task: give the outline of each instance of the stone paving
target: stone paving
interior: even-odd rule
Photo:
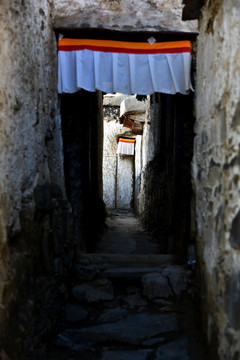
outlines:
[[[73,270],[72,281],[69,287],[71,292],[60,323],[49,350],[48,359],[69,360],[79,359],[84,360],[206,360],[204,349],[200,341],[200,336],[197,330],[197,322],[194,293],[194,266],[172,264],[167,256],[155,254],[152,258],[147,255],[142,254],[142,244],[141,245],[141,255],[119,254],[115,253],[114,261],[111,262],[111,255],[101,256],[88,254],[79,256],[78,261]],[[142,243],[142,236],[146,241],[146,234],[133,227],[130,231],[134,232],[134,245],[138,250],[137,239]],[[133,262],[128,260],[133,256]],[[129,238],[125,243],[130,244]],[[117,231],[116,225],[113,232]]]
[[[130,211],[126,210],[118,211],[112,211],[106,221],[107,227],[108,225],[108,230],[102,238],[99,244],[97,245],[96,252],[100,254],[100,253],[125,254],[145,254],[156,254],[160,253],[159,245],[155,242],[153,240],[150,234],[144,230],[138,218]]]

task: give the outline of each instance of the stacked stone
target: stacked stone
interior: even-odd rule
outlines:
[[[65,309],[64,318],[48,356],[52,359],[78,359],[81,355],[81,359],[122,360],[144,360],[151,359],[158,360],[162,359],[167,360],[173,359],[180,360],[203,359],[200,343],[195,342],[194,346],[198,349],[196,353],[190,353],[190,346],[194,341],[186,329],[185,317],[192,301],[193,290],[193,271],[182,266],[174,265],[163,265],[155,267],[143,266],[139,267],[127,264],[123,267],[113,268],[108,264],[88,264],[84,261],[74,267],[72,294]]]
[[[47,343],[53,328],[57,322],[59,316],[68,296],[68,281],[74,253],[73,244],[70,240],[72,237],[72,228],[70,218],[70,211],[68,202],[63,199],[59,186],[46,184],[35,187],[34,198],[36,206],[35,211],[35,224],[40,233],[36,237],[36,252],[35,267],[28,282],[25,283],[21,298],[16,310],[16,327],[19,327],[21,331],[21,336],[17,335],[19,338],[19,357],[24,355],[24,359],[41,359],[45,358],[47,350]]]

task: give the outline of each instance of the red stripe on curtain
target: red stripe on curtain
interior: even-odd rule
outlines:
[[[191,49],[188,47],[171,48],[161,49],[150,49],[146,50],[142,49],[128,49],[112,47],[93,46],[83,45],[69,45],[61,46],[61,44],[58,48],[59,51],[68,51],[66,52],[73,51],[88,50],[105,52],[112,53],[121,53],[142,54],[161,54],[174,53],[178,53],[191,52]]]

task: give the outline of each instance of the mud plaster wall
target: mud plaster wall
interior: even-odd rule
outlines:
[[[182,0],[124,0],[54,0],[55,5],[54,22],[54,27],[75,28],[102,28],[118,30],[135,30],[147,30],[158,31],[166,29],[184,31],[196,31],[196,21],[182,22]]]
[[[239,313],[240,295],[240,179],[240,148],[239,144],[240,134],[240,68],[239,64],[240,50],[240,37],[239,26],[240,8],[239,1],[231,0],[227,1],[206,1],[200,21],[200,34],[198,38],[197,75],[197,120],[195,128],[196,135],[195,140],[193,164],[192,168],[196,197],[197,229],[198,233],[197,246],[202,285],[202,303],[204,318],[204,323],[213,358],[226,359],[240,359],[240,337],[240,317]]]
[[[55,184],[55,196],[60,197],[64,194],[60,131],[58,118],[56,80],[57,82],[56,45],[55,36],[52,30],[52,19],[51,14],[53,5],[52,1],[43,0],[39,1],[29,0],[15,1],[2,0],[0,10],[1,27],[0,42],[0,153],[0,298],[0,321],[1,335],[3,335],[2,327],[5,319],[8,315],[8,305],[15,299],[17,292],[24,277],[26,268],[36,258],[34,253],[38,248],[38,236],[44,241],[48,241],[46,235],[51,229],[51,221],[42,214],[38,220],[43,224],[41,229],[33,226],[36,219],[36,202],[40,201],[39,205],[45,213],[53,206],[50,187],[42,188],[44,199],[40,199],[34,190],[45,184]],[[11,344],[12,349],[18,340],[16,336]],[[42,257],[42,266],[40,273],[46,264]]]

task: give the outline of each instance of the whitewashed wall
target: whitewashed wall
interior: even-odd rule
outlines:
[[[136,136],[135,151],[135,177],[134,202],[134,206],[137,211],[138,205],[138,197],[140,190],[141,183],[142,163],[142,150],[143,152],[142,143],[142,135],[138,135]]]
[[[142,163],[143,169],[146,167],[149,162],[153,159],[156,154],[157,150],[157,146],[159,142],[160,136],[160,120],[159,116],[161,107],[161,104],[156,102],[151,106],[150,101],[150,96],[148,96],[147,106],[146,113],[146,125],[145,123],[142,139],[142,145],[144,149],[146,149],[142,154]]]
[[[114,120],[108,122],[104,121],[104,139],[103,162],[103,199],[108,209],[120,208],[118,209],[130,209],[134,194],[134,156],[117,156],[117,136],[122,134],[130,130]]]
[[[149,164],[154,158],[159,149],[158,145],[160,140],[160,114],[161,104],[154,101],[153,105],[150,102],[150,96],[148,96],[147,103],[146,115],[146,119],[143,131],[141,149],[142,147],[141,156],[141,171],[139,183],[139,188],[137,200],[137,210],[140,217],[144,217],[145,211],[149,211],[146,207],[146,196],[145,189],[146,183],[144,182],[150,180],[145,178],[144,172],[147,168]]]
[[[133,208],[134,194],[134,156],[118,156],[117,177],[117,202],[116,204],[118,209],[131,209]]]

